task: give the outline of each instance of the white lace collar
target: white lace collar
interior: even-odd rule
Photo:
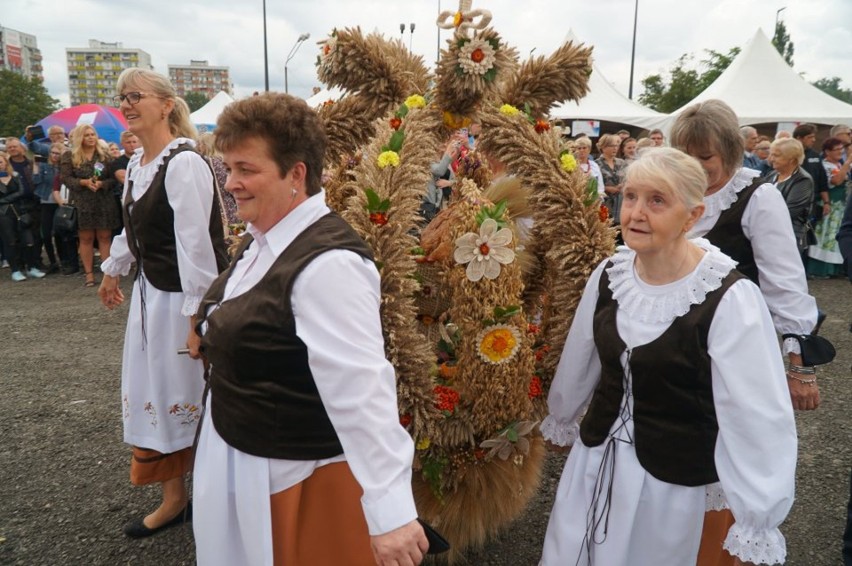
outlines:
[[[677,281],[665,285],[653,286],[641,281],[634,271],[636,253],[627,246],[619,246],[615,254],[611,259],[613,265],[606,269],[609,279],[609,287],[620,308],[637,320],[648,323],[667,323],[687,313],[692,305],[701,304],[705,299],[707,294],[719,288],[724,278],[737,264],[704,238],[695,238],[690,241],[706,252],[694,270],[689,274]]]
[[[754,178],[760,176],[760,172],[751,168],[741,167],[734,175],[725,186],[715,193],[705,197],[703,201],[705,205],[704,217],[713,217],[718,215],[729,208],[737,201],[739,192],[751,185]]]

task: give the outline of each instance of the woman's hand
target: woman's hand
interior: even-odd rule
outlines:
[[[98,291],[99,296],[103,305],[110,310],[111,310],[123,303],[124,299],[124,295],[119,286],[119,277],[104,275]]]
[[[189,351],[189,356],[193,359],[199,359],[202,357],[200,349],[201,343],[201,338],[197,333],[195,329],[196,327],[196,316],[194,315],[190,317],[190,325],[189,332],[187,337],[186,346]]]

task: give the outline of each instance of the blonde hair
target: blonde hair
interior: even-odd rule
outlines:
[[[206,132],[199,135],[199,136],[196,148],[201,154],[207,157],[221,157],[220,153],[215,146],[215,134],[212,132]]]
[[[781,138],[772,142],[770,146],[770,151],[773,149],[777,149],[782,156],[788,159],[794,159],[800,166],[804,160],[804,149],[802,144],[799,140],[791,138]]]
[[[58,162],[61,157],[68,149],[63,142],[57,142],[50,145],[50,153],[48,157],[49,162],[51,155],[54,150],[59,150],[59,159],[55,160]]]
[[[621,139],[617,134],[602,134],[597,143],[597,147],[598,151],[602,153],[605,147],[612,144],[620,145]]]
[[[6,167],[5,171],[7,172],[9,176],[13,176],[14,174],[14,170],[11,164],[10,158],[8,154],[5,152],[0,152],[0,158],[1,158],[5,159],[6,163]]]
[[[83,164],[86,160],[85,156],[83,155],[82,142],[84,134],[90,130],[97,136],[97,132],[92,125],[79,125],[72,130],[71,143],[71,156],[73,167],[78,167]],[[111,156],[108,156],[108,151],[104,151],[104,144],[96,143],[93,157],[100,161],[104,161],[111,160]],[[98,138],[98,142],[103,141]]]
[[[587,137],[583,136],[578,138],[573,141],[575,149],[581,146],[591,149],[592,145],[591,140]]]
[[[154,71],[135,67],[124,69],[118,79],[116,89],[119,94],[127,87],[146,89],[160,98],[174,102],[174,107],[168,117],[169,132],[175,137],[182,137],[195,140],[198,136],[197,130],[190,120],[190,111],[185,101],[178,96],[173,86],[167,77]]]
[[[625,184],[651,184],[681,199],[689,211],[703,203],[704,194],[707,186],[707,179],[706,172],[697,160],[678,149],[660,147],[642,153],[638,159],[633,162],[627,167],[625,180]]]

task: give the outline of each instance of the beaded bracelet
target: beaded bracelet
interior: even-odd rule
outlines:
[[[787,379],[791,379],[796,381],[802,384],[811,386],[815,384],[817,380],[816,377],[809,379],[803,379],[793,376],[789,373],[786,374]]]
[[[816,375],[816,368],[812,366],[800,366],[793,364],[789,364],[789,371],[802,375]]]

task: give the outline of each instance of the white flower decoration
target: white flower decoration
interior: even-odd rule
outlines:
[[[494,67],[495,61],[495,48],[488,42],[483,40],[475,39],[465,43],[459,50],[458,62],[464,73],[476,75],[484,75]]]
[[[505,265],[514,261],[515,257],[514,251],[507,247],[512,241],[513,235],[510,229],[506,228],[498,229],[498,224],[493,218],[487,218],[480,226],[479,234],[473,233],[467,233],[457,239],[455,245],[454,260],[460,264],[468,264],[466,270],[467,278],[471,281],[476,282],[485,277],[493,280],[499,276],[501,269],[501,264]]]

